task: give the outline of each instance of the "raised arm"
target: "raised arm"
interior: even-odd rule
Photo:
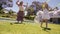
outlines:
[[[28,6],[28,2],[27,5],[22,5],[27,8]]]
[[[20,3],[19,2],[18,4],[19,0],[15,3],[19,6]]]
[[[26,9],[28,7],[28,3],[27,2]]]

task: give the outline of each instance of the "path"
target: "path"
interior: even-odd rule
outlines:
[[[0,21],[4,21],[13,22],[17,22],[17,21],[10,18],[0,18]],[[26,20],[25,18],[24,22],[35,22],[31,20]]]

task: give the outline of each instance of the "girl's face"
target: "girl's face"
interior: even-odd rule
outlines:
[[[48,9],[48,5],[45,1],[45,3],[43,3],[42,8],[45,9],[45,8]]]
[[[42,9],[45,9],[45,4],[43,4],[42,7]]]

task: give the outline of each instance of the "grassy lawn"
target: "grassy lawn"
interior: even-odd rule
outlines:
[[[60,34],[60,25],[56,24],[51,24],[47,25],[49,26],[50,29],[51,27],[51,30],[43,30],[43,28],[41,28],[39,23],[33,23],[27,22],[29,23],[25,22],[22,24],[15,24],[11,25],[10,23],[12,22],[5,21],[1,22],[3,21],[0,21],[0,34]],[[45,27],[45,23],[44,22],[43,27]]]

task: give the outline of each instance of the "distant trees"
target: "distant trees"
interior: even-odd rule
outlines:
[[[34,1],[33,0],[32,5],[31,4],[28,8],[28,14],[32,15],[36,15],[37,11],[42,9],[42,3],[41,3],[38,1]]]
[[[42,9],[42,3],[41,3],[38,1],[33,1],[32,4],[34,4],[36,8],[37,11]]]
[[[2,4],[0,4],[0,14],[2,14],[3,13],[2,8],[3,10]]]
[[[4,9],[0,10],[0,14],[5,14],[4,10],[2,10]]]
[[[0,7],[1,6],[4,8],[8,7],[12,7],[13,5],[13,1],[11,0],[0,0],[0,5],[1,3]]]
[[[58,10],[58,7],[56,7],[52,10]]]
[[[7,7],[12,7],[13,6],[12,1],[13,0],[0,0],[0,14],[3,14],[5,12],[1,9],[3,9]]]
[[[1,3],[0,6],[0,10],[4,9],[3,8]]]
[[[28,7],[28,13],[30,11],[30,13],[36,15],[36,13],[40,10],[44,9],[42,7],[43,4],[45,4],[45,3],[42,3],[38,1],[33,1],[32,4]],[[48,11],[50,9],[51,10],[51,7],[46,3],[48,5]],[[29,9],[31,9],[29,10]],[[29,14],[29,13],[28,14]]]
[[[31,7],[26,11],[28,11],[27,16],[33,15],[33,10],[35,10]]]
[[[14,11],[10,9],[8,13],[9,15],[13,15],[13,13],[16,13]]]

